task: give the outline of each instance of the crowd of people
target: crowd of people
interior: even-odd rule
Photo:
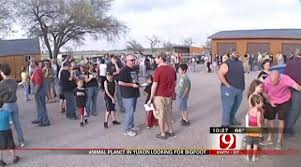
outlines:
[[[242,56],[238,57],[241,61],[245,72],[248,73],[255,71],[259,71],[262,70],[262,64],[263,62],[268,60],[269,61],[271,65],[283,65],[287,63],[291,60],[293,59],[294,55],[295,54],[291,53],[287,56],[280,53],[276,54],[275,57],[272,54],[266,53],[261,53],[259,52],[255,54],[246,54]],[[215,67],[218,67],[228,60],[231,57],[229,53],[222,55],[215,55],[214,62],[217,66],[213,66]],[[275,58],[275,62],[274,59],[274,57]]]
[[[145,124],[149,128],[159,125],[160,132],[155,138],[164,139],[175,136],[173,129],[172,108],[173,101],[177,99],[178,109],[182,113],[181,126],[190,126],[188,114],[188,101],[191,85],[187,72],[189,68],[187,64],[177,63],[176,67],[167,63],[169,56],[162,52],[157,54],[153,61],[157,65],[152,73],[148,67],[151,63],[147,57],[140,58],[132,54],[120,56],[111,55],[108,59],[99,59],[94,63],[88,58],[78,64],[72,56],[68,56],[59,64],[55,59],[48,61],[31,61],[28,66],[23,66],[21,76],[23,81],[19,83],[23,88],[25,101],[35,100],[37,115],[31,124],[37,124],[41,127],[51,126],[47,111],[47,103],[55,103],[60,101],[60,112],[65,113],[66,118],[72,120],[79,120],[80,127],[86,127],[89,116],[98,116],[100,110],[105,110],[103,128],[110,128],[109,118],[112,117],[112,125],[123,125],[123,134],[129,136],[137,136],[137,129],[134,122],[137,100],[140,96],[140,90],[143,86],[143,92],[146,96],[145,105],[151,108],[147,110]],[[248,91],[247,96],[249,110],[246,114],[246,126],[253,127],[273,127],[277,115],[279,121],[278,136],[275,146],[276,150],[282,148],[284,131],[287,136],[295,136],[294,128],[301,111],[301,75],[297,72],[301,70],[301,53],[297,53],[291,60],[287,62],[286,73],[281,75],[278,71],[270,71],[271,62],[270,58],[261,60],[261,70],[256,80],[252,81]],[[220,88],[222,104],[222,127],[237,126],[242,125],[235,117],[243,98],[243,92],[245,88],[245,69],[244,64],[237,52],[233,52],[219,65],[218,77],[221,82]],[[0,83],[0,142],[1,149],[14,149],[15,146],[9,124],[11,120],[14,125],[18,139],[18,144],[21,148],[25,146],[22,128],[19,119],[19,112],[16,93],[18,86],[17,82],[11,77],[11,67],[7,64],[2,64],[0,68],[1,75],[3,79]],[[259,144],[264,146],[273,144],[273,134],[270,130],[266,139],[260,133],[246,136],[247,149],[257,149]],[[124,113],[124,120],[120,122],[116,117],[116,106],[118,102],[119,111]],[[98,104],[100,91],[106,109],[99,109]],[[13,152],[14,162],[18,162],[20,158]],[[5,164],[1,156],[0,165]],[[255,161],[255,155],[251,158]]]
[[[100,110],[105,110],[104,119],[104,128],[109,128],[109,118],[112,117],[112,125],[120,125],[121,123],[116,118],[116,111],[115,104],[118,103],[120,112],[124,112],[123,131],[124,135],[133,136],[137,135],[137,128],[134,123],[137,100],[140,96],[140,88],[144,87],[144,93],[146,97],[145,105],[150,106],[154,106],[153,110],[148,110],[145,124],[149,128],[159,125],[160,132],[156,137],[160,139],[166,139],[175,135],[172,128],[172,102],[177,98],[179,101],[179,108],[182,112],[182,119],[181,123],[184,127],[189,125],[187,103],[191,85],[189,78],[186,74],[188,67],[186,64],[179,64],[180,77],[178,82],[175,68],[166,63],[168,56],[164,53],[159,53],[154,60],[158,66],[152,75],[146,70],[142,70],[137,56],[130,54],[120,57],[111,54],[109,63],[103,59],[94,63],[88,58],[83,62],[78,65],[76,61],[72,56],[67,56],[59,65],[57,60],[30,61],[28,66],[23,66],[21,76],[22,80],[19,84],[24,90],[24,97],[26,102],[34,99],[36,106],[36,117],[31,124],[37,124],[41,127],[46,127],[51,125],[47,110],[47,103],[56,103],[60,99],[60,112],[65,114],[66,118],[72,120],[80,120],[80,126],[83,127],[87,125],[89,116],[97,116]],[[7,64],[1,64],[0,71],[3,79],[0,83],[0,100],[1,104],[0,109],[0,142],[1,150],[10,149],[15,149],[15,145],[10,127],[11,120],[17,133],[19,147],[25,147],[22,126],[19,120],[19,112],[16,93],[18,88],[16,80],[11,77],[11,67]],[[102,92],[101,96],[105,105],[105,109],[101,109],[97,106],[99,93]],[[13,151],[14,163],[18,162],[20,158]],[[6,165],[1,156],[0,165]]]
[[[254,153],[251,160],[255,161],[255,152],[257,149],[259,144],[263,146],[272,145],[274,144],[273,138],[274,126],[276,115],[279,121],[278,129],[278,137],[275,143],[275,149],[281,150],[284,139],[283,134],[287,137],[295,137],[295,125],[297,120],[300,115],[301,109],[300,96],[301,98],[301,77],[300,73],[301,69],[301,53],[296,53],[296,55],[289,61],[287,63],[284,74],[281,73],[275,70],[270,70],[271,63],[270,59],[263,59],[261,66],[261,70],[257,78],[251,82],[247,95],[249,109],[246,115],[246,126],[259,128],[268,127],[268,134],[266,140],[261,133],[248,134],[246,138],[247,148],[249,151],[253,147]],[[222,127],[225,127],[241,125],[241,123],[236,120],[235,116],[242,101],[245,88],[244,67],[243,62],[239,60],[239,56],[237,52],[232,52],[229,59],[226,60],[220,67],[218,74],[221,85],[221,95],[223,112],[222,117]]]

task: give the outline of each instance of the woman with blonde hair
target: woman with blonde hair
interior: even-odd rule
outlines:
[[[23,66],[21,69],[22,73],[21,71],[21,76],[22,82],[18,84],[21,85],[22,85],[22,86],[24,90],[25,101],[29,101],[30,100],[29,96],[30,92],[29,81],[29,75],[27,70],[27,66]]]

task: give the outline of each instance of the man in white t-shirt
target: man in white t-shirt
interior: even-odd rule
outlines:
[[[193,58],[192,56],[192,60],[191,60],[193,68],[193,72],[195,72],[196,61],[194,56]]]
[[[146,70],[145,61],[145,57],[144,56],[140,58],[139,63],[139,67],[140,75],[143,77],[147,76],[146,75]]]
[[[103,91],[104,89],[104,82],[106,79],[107,68],[107,64],[106,64],[104,59],[102,59],[100,60],[99,69],[99,74],[101,83],[101,87]]]
[[[285,64],[284,63],[284,58],[282,54],[280,53],[279,52],[276,56],[278,66],[279,65]]]

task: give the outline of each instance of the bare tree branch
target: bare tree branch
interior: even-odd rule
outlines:
[[[159,36],[154,35],[151,37],[147,37],[146,35],[146,37],[149,42],[152,54],[154,51],[155,50],[153,50],[156,45],[160,43],[160,41],[158,37]]]
[[[212,50],[212,40],[207,38],[206,43],[205,41],[205,46],[203,47],[205,47],[207,52],[211,52]]]
[[[163,47],[168,51],[171,51],[173,47],[175,44],[174,44],[169,41],[167,41],[163,43]]]
[[[190,47],[193,43],[193,42],[192,38],[187,38],[185,39],[184,39],[183,43],[185,46],[189,46]]]
[[[144,49],[142,45],[140,44],[135,40],[132,40],[128,41],[126,46],[126,50],[131,51],[135,53],[140,53],[138,54],[144,55],[142,52]]]

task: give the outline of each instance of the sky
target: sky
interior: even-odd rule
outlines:
[[[92,39],[87,38],[85,45],[80,46],[68,45],[74,50],[100,50],[123,49],[126,47],[126,42],[133,39],[137,41],[145,47],[149,47],[149,43],[146,37],[150,37],[154,35],[158,36],[161,42],[168,41],[177,44],[182,44],[186,38],[192,38],[194,46],[202,46],[205,42],[208,36],[220,31],[227,30],[260,29],[297,28],[301,28],[301,4],[300,0],[209,0],[120,0],[114,0],[112,6],[110,13],[129,28],[129,32],[120,38],[110,42],[103,40],[96,41]],[[9,37],[11,38],[25,38],[23,29],[17,26],[17,32]]]

